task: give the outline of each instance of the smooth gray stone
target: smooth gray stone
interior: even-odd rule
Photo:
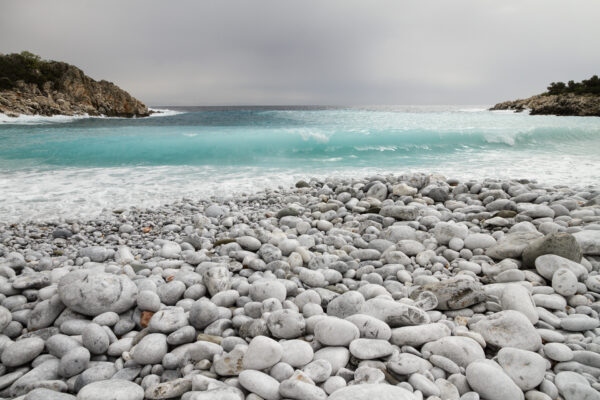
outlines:
[[[171,306],[176,304],[181,298],[186,289],[186,285],[181,281],[177,280],[173,280],[165,284],[158,286],[157,293],[160,299],[163,304]]]
[[[568,269],[564,268],[560,268],[553,274],[552,281],[552,288],[559,294],[565,297],[573,296],[577,291],[578,287],[578,281],[577,277],[573,272]]]
[[[360,292],[354,291],[349,291],[333,299],[327,306],[327,315],[342,318],[346,318],[359,313],[365,301],[364,296]]]
[[[528,289],[519,284],[509,284],[504,287],[501,295],[500,302],[503,310],[514,310],[522,313],[529,319],[532,324],[536,324],[539,319],[538,313],[536,309],[536,305]]]
[[[536,257],[547,254],[554,254],[568,259],[578,263],[581,261],[582,251],[574,236],[568,233],[552,233],[542,237],[531,241],[524,250],[522,256],[523,262],[523,266],[527,268],[534,268]]]
[[[581,247],[583,254],[588,255],[593,255],[597,256],[600,255],[600,230],[593,230],[584,230],[574,233],[573,235]]]
[[[417,372],[424,372],[429,370],[433,367],[430,362],[416,355],[409,353],[397,353],[392,356],[387,362],[387,368],[391,371],[397,374],[402,375],[410,375]]]
[[[250,285],[249,291],[249,295],[252,300],[260,302],[269,298],[275,298],[282,302],[286,299],[287,292],[285,286],[280,282],[276,280],[272,279],[261,279],[254,282]]]
[[[109,362],[91,362],[88,369],[87,369],[77,376],[76,380],[74,385],[75,391],[79,392],[82,388],[94,382],[96,382],[110,379],[117,371],[113,363]]]
[[[482,335],[487,344],[495,346],[500,348],[505,347],[513,347],[525,350],[536,351],[541,347],[542,343],[541,338],[534,327],[525,315],[517,311],[509,310],[493,314],[474,323],[469,326],[470,329]]]
[[[302,368],[302,372],[308,376],[314,383],[318,384],[324,382],[330,375],[331,377],[332,367],[328,360],[323,359],[319,359],[311,362]]]
[[[108,335],[104,329],[99,325],[95,323],[89,323],[85,328],[82,333],[82,340],[83,346],[89,350],[93,354],[104,354],[108,349],[110,343]]]
[[[549,280],[551,280],[554,274],[558,269],[563,268],[569,269],[570,271],[574,273],[577,278],[586,278],[588,274],[587,270],[583,265],[559,256],[551,254],[547,254],[539,257],[535,260],[535,266],[538,273],[543,277]]]
[[[4,330],[9,324],[12,320],[12,315],[10,311],[4,307],[0,305],[0,332],[4,331]]]
[[[396,328],[392,330],[392,334],[390,342],[399,346],[405,345],[418,347],[426,343],[435,341],[444,337],[451,335],[451,331],[445,324],[439,323],[428,324]]]
[[[365,360],[377,359],[391,355],[395,348],[386,340],[370,339],[359,338],[351,342],[349,348],[352,355],[358,359]]]
[[[146,311],[155,312],[160,310],[161,302],[159,296],[155,292],[148,290],[143,290],[138,293],[137,299],[137,305],[140,310]]]
[[[524,400],[524,395],[522,391],[502,369],[498,364],[490,360],[479,360],[469,364],[466,369],[466,376],[469,384],[475,391],[479,393],[482,398],[490,400],[503,400],[507,399]]]
[[[34,308],[29,316],[27,324],[28,330],[37,330],[51,326],[59,315],[65,308],[58,295],[54,295],[49,299],[39,302]]]
[[[188,325],[178,329],[170,334],[167,338],[167,344],[174,346],[180,345],[186,343],[190,343],[194,341],[196,337],[196,330],[191,326]]]
[[[359,338],[360,334],[358,328],[350,322],[336,317],[326,317],[318,322],[315,326],[314,331],[315,339],[327,346],[347,346],[355,339]]]
[[[152,333],[143,337],[137,345],[136,344],[132,351],[132,357],[139,365],[156,364],[160,364],[168,349],[166,335],[159,333]]]
[[[543,348],[545,356],[550,359],[555,361],[562,362],[569,361],[573,359],[573,352],[571,348],[564,344],[560,343],[546,343]]]
[[[282,382],[279,387],[279,392],[281,396],[285,398],[298,399],[325,400],[327,399],[327,394],[319,387],[303,381],[294,379],[289,379]]]
[[[526,391],[536,388],[543,380],[545,376],[546,370],[550,365],[543,357],[536,353],[524,350],[508,347],[504,347],[498,352],[497,361],[504,370],[507,375],[517,384],[521,390]]]
[[[486,255],[494,259],[501,260],[507,258],[520,258],[523,252],[530,242],[542,236],[539,232],[515,232],[506,234],[497,244],[491,247],[486,250]]]
[[[188,325],[188,318],[185,313],[183,308],[179,307],[169,307],[169,308],[161,310],[155,313],[151,318],[148,325],[149,330],[153,332],[158,332],[166,334],[171,333],[179,329]]]
[[[341,368],[345,368],[349,361],[350,357],[350,353],[348,349],[344,347],[325,347],[315,351],[313,359],[318,360],[322,359],[326,360],[331,364],[332,368],[332,374],[336,375]]]
[[[29,367],[21,367],[9,373],[3,374],[0,378],[0,390],[5,388],[11,385],[20,378],[27,373],[30,369]]]
[[[437,241],[439,245],[448,245],[449,241],[453,238],[459,238],[465,240],[468,236],[469,232],[468,228],[464,223],[444,222],[438,222],[435,226],[431,231]]]
[[[139,376],[142,369],[141,367],[133,367],[129,368],[125,368],[121,369],[114,374],[111,378],[112,379],[122,379],[124,380],[133,381]]]
[[[60,375],[66,378],[69,378],[78,374],[82,372],[87,369],[91,356],[89,350],[83,347],[78,347],[69,351],[63,355],[60,361],[59,370]]]
[[[267,326],[273,337],[283,339],[293,339],[301,336],[305,333],[306,323],[303,316],[299,313],[290,309],[284,309],[280,310],[276,310],[270,314],[267,320]]]
[[[67,393],[63,393],[45,388],[38,388],[29,392],[24,398],[24,400],[75,400],[76,396]]]
[[[359,330],[360,336],[361,338],[376,339],[389,340],[392,335],[392,330],[386,323],[374,317],[363,314],[354,314],[345,318],[346,320],[351,322],[356,325]],[[328,312],[330,306],[328,306]]]
[[[310,344],[302,340],[287,340],[285,341],[281,341],[280,344],[283,350],[282,355],[281,362],[286,363],[295,368],[301,368],[313,360],[314,352]]]
[[[59,367],[59,360],[55,359],[50,359],[40,364],[15,381],[10,387],[9,391],[12,397],[16,397],[24,394],[32,390],[37,383],[41,381],[58,379],[59,377],[58,371]]]
[[[118,314],[114,312],[109,311],[99,315],[95,317],[92,321],[93,322],[99,324],[97,325],[113,327],[119,320],[120,318]],[[139,294],[138,297],[139,299]]]
[[[144,400],[144,391],[138,384],[124,380],[110,379],[108,380],[102,380],[91,383],[82,388],[77,395],[77,400]]]
[[[217,306],[208,299],[203,298],[195,302],[192,306],[189,312],[189,321],[191,325],[198,329],[203,329],[213,322],[219,319],[219,311]]]
[[[271,367],[276,364],[281,360],[283,353],[283,348],[279,343],[272,339],[265,336],[257,336],[251,340],[243,358],[243,368],[246,369],[262,370]]]
[[[429,353],[443,356],[451,360],[461,367],[466,367],[474,361],[485,359],[485,354],[479,343],[469,337],[457,336],[446,336],[448,337],[443,337],[433,342],[429,342],[424,344],[421,350],[422,353],[429,352]]]
[[[111,255],[111,251],[103,247],[99,246],[93,246],[89,247],[86,247],[79,250],[79,257],[88,257],[92,262],[96,262],[101,263],[108,259]]]
[[[250,392],[255,394],[266,400],[280,400],[279,387],[280,385],[278,381],[272,377],[262,372],[253,370],[245,370],[240,373],[238,380],[242,387]]]
[[[15,367],[20,366],[29,362],[41,354],[44,348],[45,344],[42,339],[35,337],[19,340],[8,346],[4,350],[0,358],[2,364],[8,367]]]
[[[362,384],[358,385],[352,385],[344,387],[334,392],[329,396],[328,400],[367,400],[371,399],[384,400],[416,400],[417,398],[414,394],[401,387],[388,384]]]
[[[58,358],[62,358],[65,354],[71,350],[81,346],[81,343],[70,336],[61,334],[57,334],[52,336],[46,340],[45,347],[47,352],[53,355]]]
[[[67,274],[60,279],[58,287],[58,293],[62,302],[71,310],[85,315],[94,316],[110,311],[121,313],[130,309],[135,304],[137,292],[137,287],[126,275],[117,275],[87,270],[77,270]]]

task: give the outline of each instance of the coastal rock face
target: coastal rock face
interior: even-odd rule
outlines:
[[[21,114],[30,115],[81,115],[119,117],[144,117],[150,114],[148,107],[114,84],[104,80],[96,81],[84,74],[82,70],[72,65],[62,62],[40,60],[39,57],[24,52],[20,54],[0,55],[0,113],[15,117]]]
[[[530,115],[547,115],[570,116],[600,116],[600,96],[589,94],[585,94],[579,95],[571,93],[551,95],[542,94],[533,96],[529,98],[503,102],[494,105],[490,110],[513,110],[519,112],[526,110],[530,110]]]

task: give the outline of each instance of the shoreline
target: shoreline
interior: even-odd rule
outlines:
[[[0,124],[14,125],[23,124],[51,123],[70,122],[75,120],[92,119],[125,120],[131,120],[171,116],[181,114],[185,112],[161,108],[149,108],[150,113],[148,116],[138,117],[126,117],[99,115],[79,114],[68,115],[66,114],[42,115],[38,114],[21,114],[14,116],[0,113]]]
[[[110,387],[111,393],[134,400],[167,398],[202,399],[220,395],[243,400],[248,392],[267,398],[354,398],[364,391],[374,398],[387,395],[409,400],[448,393],[457,397],[472,391],[486,398],[502,392],[515,399],[529,392],[590,394],[600,389],[595,359],[600,341],[600,189],[592,188],[545,187],[525,180],[462,181],[435,175],[413,173],[355,179],[307,179],[292,186],[244,196],[175,202],[155,209],[122,208],[91,221],[71,220],[59,223],[0,223],[0,297],[0,352],[8,373],[16,373],[0,391],[2,398],[47,390],[50,381],[68,398],[94,399]]]

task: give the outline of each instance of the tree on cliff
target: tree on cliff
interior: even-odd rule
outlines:
[[[570,93],[577,94],[589,94],[600,95],[600,79],[596,74],[587,80],[583,80],[579,83],[575,82],[572,80],[566,84],[562,82],[553,82],[548,86],[546,94],[549,95],[553,95]]]

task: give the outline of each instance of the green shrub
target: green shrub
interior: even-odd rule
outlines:
[[[549,85],[545,94],[549,95],[569,93],[580,94],[591,94],[600,95],[600,79],[597,75],[593,75],[590,79],[582,81],[578,83],[571,80],[566,84],[562,82],[553,82]]]
[[[54,62],[43,60],[38,56],[27,51],[24,51],[18,54],[16,53],[5,55],[0,55],[0,88],[10,88],[15,86],[17,81],[22,80],[27,83],[34,83],[40,86],[49,81],[55,83],[61,76],[63,71],[59,64]]]

